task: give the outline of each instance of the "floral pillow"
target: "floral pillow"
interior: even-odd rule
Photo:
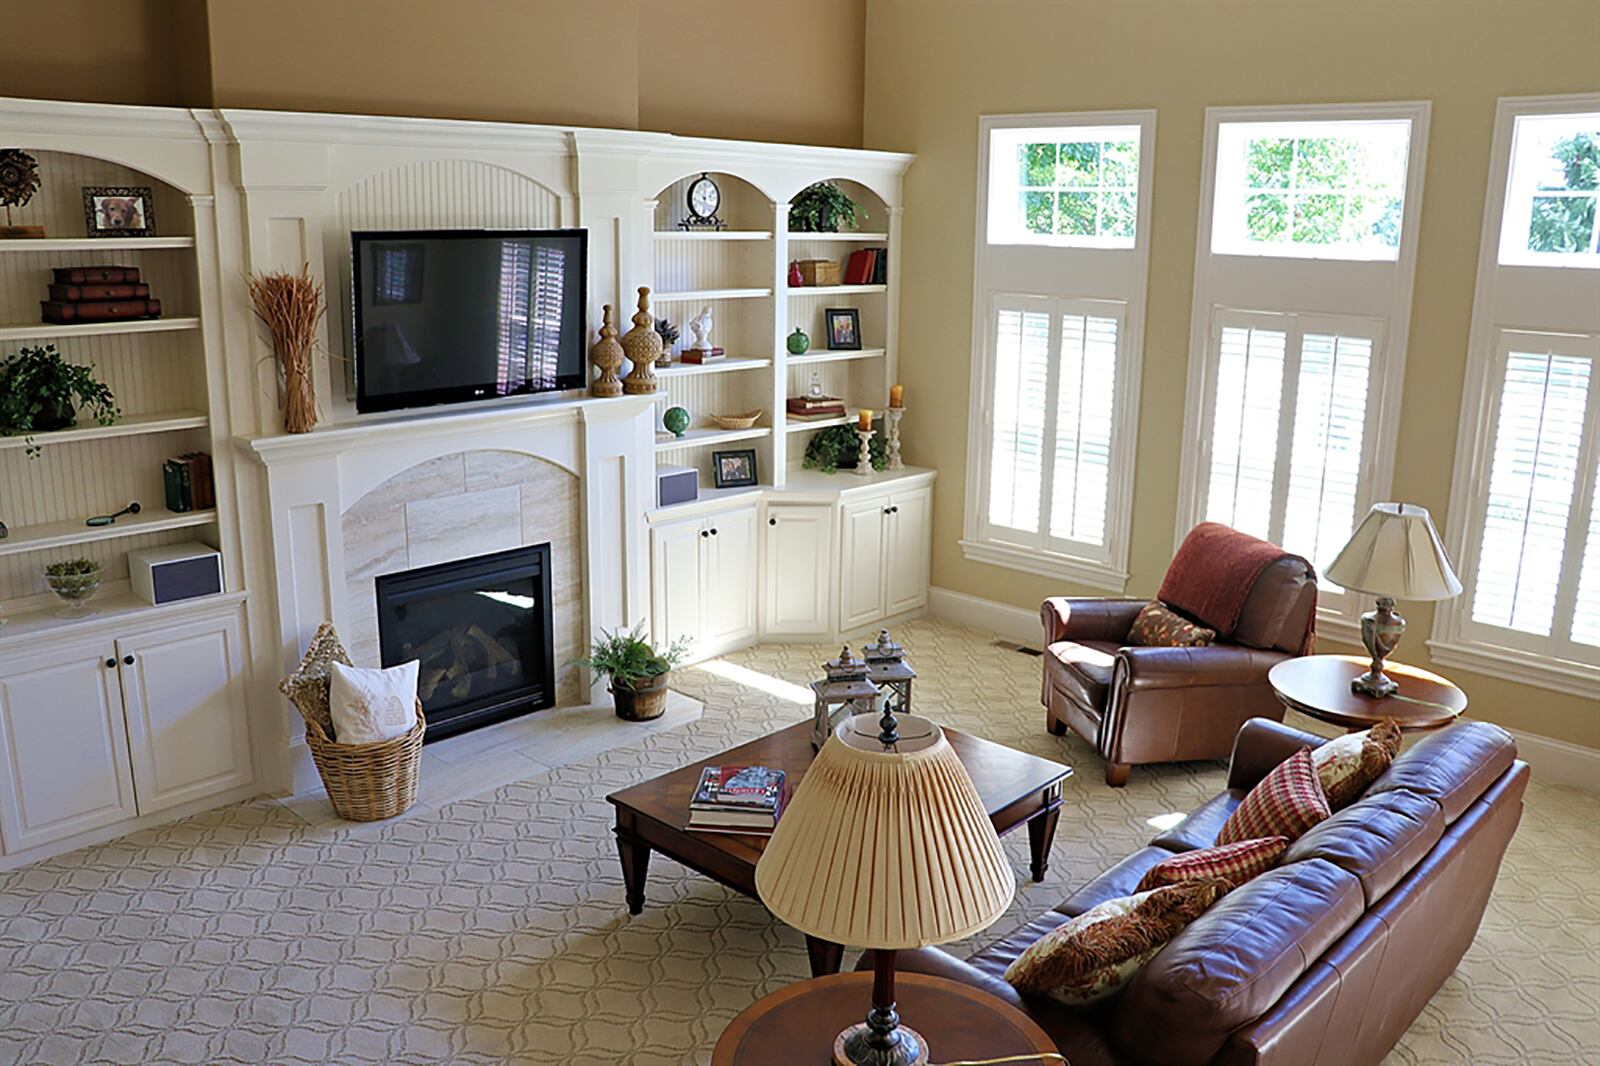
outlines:
[[[1369,730],[1345,735],[1330,741],[1313,750],[1312,759],[1331,811],[1338,811],[1355,801],[1388,767],[1401,748],[1402,732],[1394,719],[1384,719]]]
[[[1166,647],[1207,646],[1215,640],[1216,631],[1192,623],[1158,602],[1152,601],[1141,609],[1131,626],[1125,639],[1126,645]]]
[[[1310,747],[1299,749],[1276,767],[1256,785],[1224,824],[1216,839],[1218,845],[1275,836],[1287,837],[1291,842],[1332,814],[1313,762]]]

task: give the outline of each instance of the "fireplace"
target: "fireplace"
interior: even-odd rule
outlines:
[[[550,544],[540,544],[376,577],[379,650],[383,666],[418,660],[419,694],[427,720],[427,740],[434,740],[554,705],[556,696],[552,616]]]

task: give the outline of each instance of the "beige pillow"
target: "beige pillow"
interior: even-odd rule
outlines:
[[[1232,886],[1225,880],[1195,880],[1109,900],[1066,922],[1031,945],[1005,970],[1004,978],[1023,994],[1043,996],[1073,1007],[1090,1004],[1116,994],[1176,935]]]
[[[1401,746],[1402,732],[1393,719],[1385,719],[1369,730],[1345,735],[1327,742],[1312,751],[1312,760],[1331,811],[1337,811],[1357,800],[1374,781],[1387,769]]]
[[[342,744],[365,744],[391,739],[409,732],[416,724],[418,662],[414,660],[397,666],[384,669],[357,668],[336,662],[330,664],[329,685],[330,711],[336,742]]]

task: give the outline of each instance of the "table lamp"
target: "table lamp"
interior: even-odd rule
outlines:
[[[814,938],[876,950],[871,1008],[865,1020],[838,1033],[833,1052],[835,1066],[923,1066],[928,1060],[927,1042],[914,1029],[900,1025],[894,995],[894,952],[962,939],[989,926],[1005,912],[1014,894],[1015,880],[992,823],[962,763],[937,724],[911,715],[897,720],[890,709],[878,723],[868,714],[841,721],[804,775],[755,869],[757,895],[778,918]]]
[[[1399,685],[1383,673],[1384,659],[1395,650],[1405,630],[1405,620],[1395,609],[1395,598],[1431,601],[1451,599],[1463,590],[1426,508],[1402,503],[1386,502],[1375,504],[1325,572],[1326,579],[1344,588],[1377,596],[1376,608],[1361,615],[1362,641],[1372,661],[1367,672],[1351,681],[1352,691],[1377,698],[1392,696]]]

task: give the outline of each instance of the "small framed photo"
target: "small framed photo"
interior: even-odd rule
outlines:
[[[859,314],[858,309],[828,308],[824,310],[829,350],[862,350]]]
[[[152,191],[150,187],[91,186],[82,188],[87,234],[91,237],[143,237],[156,235]]]
[[[757,485],[757,462],[755,448],[748,449],[720,450],[712,452],[714,482],[716,488],[751,486]]]

